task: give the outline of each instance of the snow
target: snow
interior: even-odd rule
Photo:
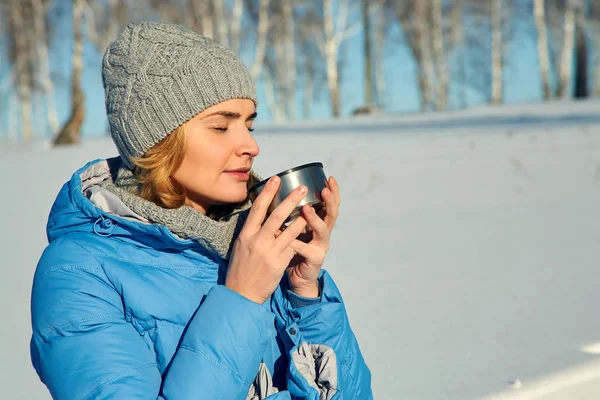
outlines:
[[[340,181],[343,204],[326,265],[343,292],[352,325],[372,372],[375,399],[539,399],[552,400],[600,398],[600,319],[597,312],[599,300],[600,223],[600,101],[511,106],[444,113],[365,117],[329,122],[257,127],[256,137],[262,151],[253,168],[264,177],[304,162],[323,161],[326,172]],[[0,145],[1,186],[5,191],[0,200],[1,239],[0,299],[4,320],[1,327],[0,356],[0,385],[6,398],[45,399],[50,398],[31,366],[28,353],[30,284],[37,260],[46,243],[45,224],[50,205],[63,182],[86,161],[116,154],[110,138],[87,139],[81,147],[49,150],[44,146]]]

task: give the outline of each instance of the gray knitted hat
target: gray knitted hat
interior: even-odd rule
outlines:
[[[133,169],[132,158],[139,157],[181,125],[205,109],[221,102],[236,98],[249,99],[257,104],[256,92],[248,71],[241,60],[231,51],[213,41],[182,26],[151,22],[130,23],[122,33],[107,49],[103,59],[102,74],[105,93],[106,109],[112,137],[124,163],[128,168]]]

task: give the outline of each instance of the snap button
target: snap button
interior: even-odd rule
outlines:
[[[292,335],[296,335],[297,331],[296,329],[292,327],[289,331],[290,334]]]

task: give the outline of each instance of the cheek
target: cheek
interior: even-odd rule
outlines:
[[[190,168],[192,168],[199,172],[209,166],[213,163],[212,158],[213,157],[212,152],[213,145],[202,137],[206,132],[201,132],[199,133],[187,135],[186,152],[184,159],[184,163]]]
[[[227,146],[220,145],[207,140],[198,140],[194,138],[190,138],[187,143],[186,154],[180,169],[181,173],[186,175],[187,181],[191,181],[195,182],[211,180],[217,177],[225,167],[229,157]]]

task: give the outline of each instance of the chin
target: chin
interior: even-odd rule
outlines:
[[[247,191],[244,185],[243,191],[238,188],[233,188],[228,191],[221,196],[218,200],[219,204],[231,204],[240,203],[247,199]]]

